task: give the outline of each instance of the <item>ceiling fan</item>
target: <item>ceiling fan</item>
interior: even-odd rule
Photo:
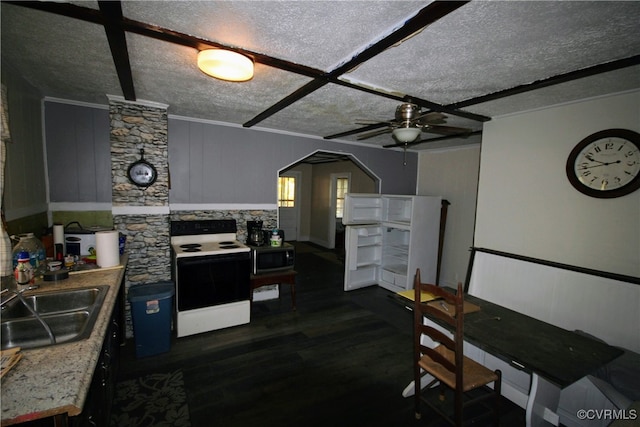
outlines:
[[[422,132],[444,135],[457,135],[471,132],[471,129],[443,125],[446,121],[447,116],[439,112],[429,111],[421,111],[420,107],[413,103],[405,102],[397,107],[394,120],[383,122],[379,122],[364,120],[357,120],[356,124],[366,125],[365,128],[360,129],[359,132],[366,132],[357,136],[357,140],[362,140],[387,133],[391,133],[394,139],[401,143],[407,143],[415,141]]]

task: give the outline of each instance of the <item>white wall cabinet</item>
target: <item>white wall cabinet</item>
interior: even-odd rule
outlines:
[[[419,196],[362,194],[352,193],[346,195],[343,222],[346,226],[345,247],[346,253],[344,291],[377,285],[394,292],[411,289],[416,269],[420,267],[422,280],[434,283],[436,278],[440,217],[442,198],[438,196]]]

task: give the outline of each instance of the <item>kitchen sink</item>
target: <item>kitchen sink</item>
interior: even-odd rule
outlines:
[[[108,289],[108,286],[99,286],[95,287],[60,291],[39,293],[23,297],[27,304],[39,314],[44,314],[68,311],[73,310],[87,309],[97,304],[101,304]],[[1,314],[3,320],[25,317],[32,317],[33,315],[29,309],[16,297],[9,305],[2,309]]]
[[[33,317],[3,321],[0,327],[2,349],[13,347],[30,348],[42,347],[52,345],[49,335],[38,319]],[[90,334],[93,326],[89,324],[90,312],[83,310],[69,312],[43,316],[41,320],[45,321],[50,328],[56,340],[56,344],[71,342],[87,338]]]
[[[24,296],[25,302],[39,315],[41,320],[47,324],[55,338],[55,345],[87,339],[90,335],[109,287],[105,285],[87,288],[50,292],[45,292]],[[47,331],[41,322],[19,299],[15,298],[1,310],[2,320],[0,324],[1,348],[4,349],[18,346],[24,349],[49,346],[53,344]]]

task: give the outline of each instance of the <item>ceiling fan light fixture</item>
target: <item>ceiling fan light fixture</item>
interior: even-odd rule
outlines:
[[[417,139],[421,132],[421,129],[414,127],[402,127],[394,129],[392,133],[395,138],[400,142],[409,143],[407,142],[412,142]]]
[[[219,49],[207,49],[199,52],[197,58],[197,62],[199,69],[208,75],[223,80],[235,82],[241,82],[250,80],[253,76],[254,72],[254,62],[249,58],[239,53],[227,50]]]

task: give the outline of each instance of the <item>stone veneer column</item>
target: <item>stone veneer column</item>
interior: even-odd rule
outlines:
[[[128,268],[125,277],[125,284],[127,291],[131,285],[152,283],[171,280],[170,261],[169,210],[168,131],[167,106],[153,103],[131,102],[111,96],[109,100],[111,158],[113,189],[112,193],[113,217],[115,229],[126,236],[126,248],[129,258]],[[138,187],[129,181],[127,174],[130,164],[140,159],[140,149],[144,149],[144,158],[156,168],[158,175],[156,182],[146,189]],[[132,327],[129,308],[127,303],[127,336],[131,336]]]

